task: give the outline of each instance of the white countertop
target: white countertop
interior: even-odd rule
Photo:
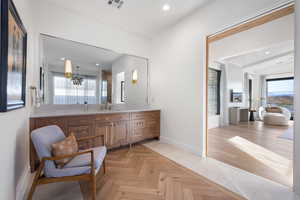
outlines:
[[[83,107],[72,109],[68,108],[68,109],[62,107],[58,109],[57,107],[53,107],[52,110],[50,106],[49,105],[47,109],[37,109],[35,112],[31,113],[30,118],[52,117],[73,116],[84,115],[105,114],[113,114],[122,113],[135,112],[156,111],[160,110],[159,108],[150,106],[141,107],[121,108],[114,108],[111,110],[100,110],[100,108],[91,107],[93,108],[88,108],[88,111],[85,111]]]

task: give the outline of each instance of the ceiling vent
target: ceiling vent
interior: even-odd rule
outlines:
[[[108,4],[119,9],[121,8],[124,3],[124,1],[122,0],[108,0]]]

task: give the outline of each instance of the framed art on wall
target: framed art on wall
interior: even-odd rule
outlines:
[[[1,47],[0,51],[1,55],[0,66],[1,67],[0,74],[0,89],[1,87],[0,96],[0,111],[3,112],[24,107],[25,106],[26,90],[26,75],[27,33],[25,28],[22,22],[12,1],[10,0],[1,0],[1,40]]]
[[[232,90],[230,90],[231,95],[230,100],[230,102],[235,103],[242,103],[243,101],[243,93],[241,92],[235,92]]]

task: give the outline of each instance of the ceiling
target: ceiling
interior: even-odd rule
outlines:
[[[284,41],[286,42],[282,42],[265,47],[257,49],[237,55],[231,56],[223,59],[223,60],[231,63],[241,67],[248,68],[255,65],[267,62],[276,63],[280,61],[280,60],[284,61],[287,56],[293,54],[294,50],[294,41]]]
[[[44,58],[47,64],[57,71],[64,71],[64,62],[61,58],[71,59],[73,66],[79,66],[87,71],[98,71],[99,67],[105,70],[111,70],[111,64],[123,55],[112,51],[99,48],[80,43],[62,39],[42,35],[42,42],[44,53]],[[97,63],[100,66],[96,66]],[[61,70],[58,69],[61,68]]]
[[[210,0],[141,0],[124,0],[124,4],[122,8],[118,9],[107,4],[108,0],[45,0],[48,2],[77,13],[90,18],[96,19],[101,23],[117,27],[128,32],[138,34],[146,37],[151,38],[165,28],[173,24],[190,13],[204,5],[204,4]],[[169,4],[171,8],[169,12],[165,12],[161,9],[165,3]]]
[[[262,48],[253,50],[248,52],[223,59],[223,62],[227,62],[243,68],[245,72],[246,71],[258,74],[262,74],[266,75],[284,73],[290,73],[294,72],[294,41],[287,41],[275,44]]]
[[[215,42],[210,45],[210,51],[209,53],[211,62],[227,62],[243,68],[245,71],[263,75],[292,72],[294,68],[294,58],[295,18],[294,14],[291,14],[272,21],[242,32],[238,33]]]

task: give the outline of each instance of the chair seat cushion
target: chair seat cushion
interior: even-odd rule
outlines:
[[[285,115],[278,113],[269,113],[265,114],[263,119],[264,121],[264,123],[271,125],[279,125],[284,126],[289,124],[289,120]]]
[[[64,166],[64,169],[68,168],[85,167],[90,165],[91,159],[91,154],[89,153],[81,155],[75,157],[69,162]],[[87,150],[92,150],[94,151],[94,155],[95,169],[97,170],[100,168],[105,157],[107,152],[107,150],[105,146],[100,146],[102,147],[97,147]],[[86,151],[85,149],[84,151]]]

